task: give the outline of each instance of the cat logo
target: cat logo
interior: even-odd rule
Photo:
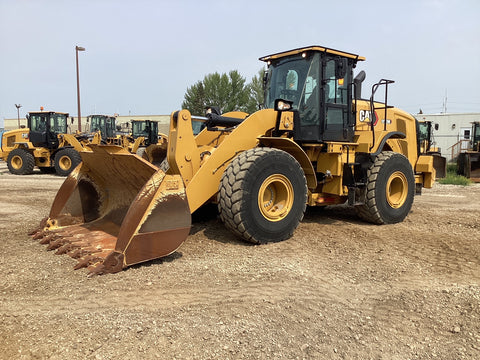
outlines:
[[[370,117],[371,119],[371,112],[367,110],[360,110],[359,115],[359,121],[362,122],[371,122]],[[374,122],[374,126],[377,124],[378,120],[378,116],[376,112],[374,112],[375,117]]]

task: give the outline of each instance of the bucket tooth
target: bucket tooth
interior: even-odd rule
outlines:
[[[74,270],[77,270],[82,268],[86,268],[94,264],[101,262],[103,259],[94,255],[87,255],[80,259],[79,259],[78,263],[74,266]]]
[[[47,231],[42,239],[41,237],[39,243],[45,245],[45,244],[49,244],[52,241],[56,240],[58,238],[55,234],[48,232]]]
[[[66,244],[69,241],[63,238],[60,238],[53,241],[50,241],[49,245],[47,246],[47,250],[55,250]]]
[[[58,248],[55,254],[58,255],[68,254],[79,248],[79,246],[74,243],[67,243]]]
[[[115,273],[121,271],[123,268],[124,258],[124,254],[116,252],[112,252],[105,258],[103,262],[99,262],[95,264],[88,267],[89,275],[99,275],[107,273]]]
[[[28,233],[28,235],[33,237],[37,235],[38,233],[43,232],[43,230],[45,227],[47,223],[48,217],[44,217],[40,222],[39,226]]]
[[[85,256],[92,254],[92,251],[90,250],[79,248],[67,253],[68,255],[74,259],[80,259]]]
[[[32,237],[34,240],[38,240],[44,238],[46,234],[46,231],[42,230],[38,231],[37,231],[33,233]]]

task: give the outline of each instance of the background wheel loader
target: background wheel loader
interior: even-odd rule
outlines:
[[[132,131],[128,139],[129,141],[128,147],[131,153],[136,154],[153,164],[159,166],[166,157],[168,137],[164,134],[159,133],[157,121],[147,120],[131,120]]]
[[[393,81],[383,79],[373,86],[369,101],[361,99],[361,84],[366,75],[362,71],[353,79],[353,69],[364,57],[319,46],[312,46],[261,57],[269,65],[265,77],[265,108],[252,114],[233,112],[221,115],[210,113],[205,121],[205,128],[195,137],[192,128],[192,120],[199,121],[186,110],[171,113],[167,158],[169,167],[166,172],[119,147],[99,145],[81,153],[83,163],[65,181],[57,193],[49,215],[31,235],[59,253],[67,253],[80,261],[75,268],[86,266],[91,273],[114,273],[130,265],[168,255],[176,250],[186,239],[190,230],[192,213],[207,203],[214,202],[226,227],[243,240],[256,244],[289,239],[302,219],[307,206],[323,206],[348,202],[362,219],[375,224],[391,224],[403,221],[411,209],[416,187],[433,187],[435,176],[432,156],[420,153],[417,145],[416,122],[413,116],[388,104],[375,101],[375,94],[379,88],[387,88]]]
[[[436,129],[438,130],[438,124],[433,125],[432,121],[428,121],[422,120],[423,121],[418,121],[417,138],[420,154],[433,155],[434,166],[436,173],[436,178],[444,178],[447,172],[446,165],[446,157],[441,156],[441,152],[439,148],[435,146],[435,143],[433,134],[433,130]]]
[[[164,134],[158,133],[158,122],[149,120],[131,120],[131,129],[130,134],[121,133],[117,133],[116,128],[116,119],[114,116],[102,115],[89,115],[86,122],[89,123],[91,131],[95,132],[100,132],[101,136],[101,144],[116,145],[126,148],[132,153],[136,154],[154,164],[159,165],[166,157],[166,145],[168,137]]]
[[[7,162],[8,168],[12,174],[21,175],[30,174],[36,165],[42,172],[55,172],[59,175],[64,176],[68,175],[82,160],[78,152],[83,150],[85,146],[91,143],[99,142],[98,136],[90,139],[84,134],[67,134],[68,113],[55,112],[43,110],[39,112],[28,112],[27,119],[28,128],[24,128],[10,131],[4,133],[2,139],[2,148],[1,158]]]

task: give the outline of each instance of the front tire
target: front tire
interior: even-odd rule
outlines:
[[[367,184],[364,195],[365,195],[364,204],[355,207],[358,216],[364,220],[376,224],[392,224],[402,222],[408,214],[412,207],[415,191],[415,180],[411,164],[405,156],[399,153],[384,151],[378,155],[375,161],[367,171]]]
[[[72,170],[76,168],[80,164],[82,160],[80,155],[75,149],[71,148],[66,148],[59,151],[55,154],[54,163],[56,173],[60,176],[68,176]]]
[[[10,173],[17,175],[26,175],[32,173],[35,165],[35,159],[32,153],[26,150],[21,148],[13,149],[9,154],[7,158],[7,165]]]
[[[282,241],[291,237],[298,224],[303,218],[306,207],[307,193],[306,179],[303,170],[298,162],[289,154],[281,150],[270,148],[255,148],[243,152],[231,162],[224,173],[220,184],[218,196],[218,206],[220,217],[228,228],[244,240],[252,243],[259,244]]]

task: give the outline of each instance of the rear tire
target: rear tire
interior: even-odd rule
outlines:
[[[298,224],[303,218],[306,207],[307,193],[306,179],[303,170],[298,162],[289,154],[281,150],[270,148],[256,148],[245,151],[233,159],[222,176],[218,196],[218,205],[220,216],[227,228],[246,241],[257,244],[282,241],[291,237]]]
[[[374,162],[367,172],[367,185],[365,189],[365,203],[354,207],[358,216],[364,220],[376,224],[390,224],[402,222],[408,214],[412,207],[415,191],[415,180],[411,164],[405,156],[399,153],[386,151],[379,154]]]
[[[7,158],[7,165],[10,173],[17,175],[26,175],[32,173],[35,165],[35,160],[33,154],[26,150],[21,148],[13,149],[9,154]]]
[[[76,168],[81,162],[81,157],[75,149],[71,148],[66,148],[57,152],[55,156],[54,163],[56,173],[60,176],[68,176],[72,170]]]

